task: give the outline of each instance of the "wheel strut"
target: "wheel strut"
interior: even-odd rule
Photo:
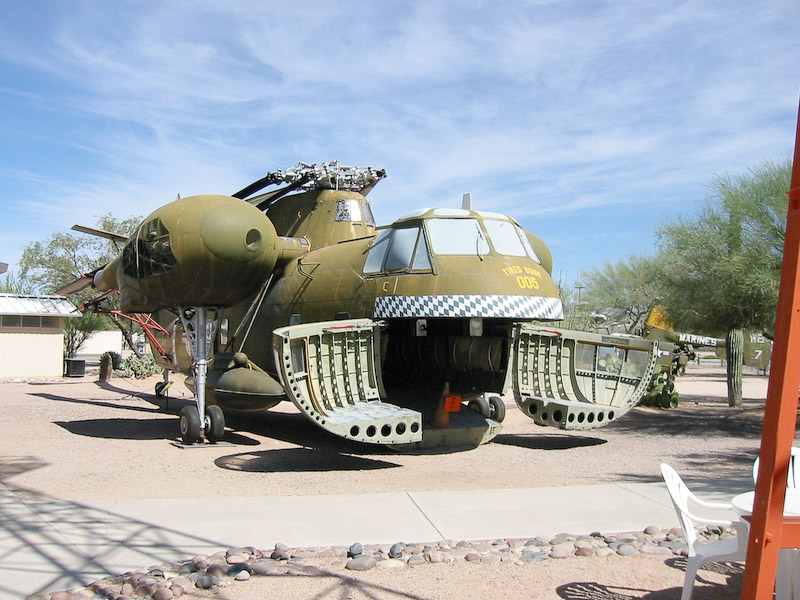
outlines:
[[[217,407],[212,412],[213,417],[209,415],[206,407],[206,384],[207,384],[208,363],[210,363],[221,311],[214,307],[190,307],[190,308],[180,308],[180,317],[190,344],[193,360],[193,368],[195,373],[196,391],[195,407],[187,407],[181,412],[181,435],[185,443],[190,444],[202,440],[204,437],[210,441],[218,441],[224,432],[224,419],[221,410]],[[192,411],[186,411],[186,408],[194,409]],[[197,434],[193,425],[197,425]],[[184,416],[186,421],[186,427],[184,427]],[[190,438],[196,435],[195,439]]]

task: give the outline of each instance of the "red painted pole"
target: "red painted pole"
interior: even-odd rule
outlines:
[[[800,114],[799,110],[783,259],[771,366],[760,452],[760,460],[742,593],[742,600],[772,600],[779,552],[785,544],[796,543],[798,523],[784,523],[783,508],[785,496],[786,475],[795,432],[800,384],[800,273],[800,169]],[[783,535],[785,528],[788,532],[785,541]]]

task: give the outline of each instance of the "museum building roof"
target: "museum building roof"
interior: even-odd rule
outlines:
[[[0,315],[17,315],[26,316],[33,315],[67,317],[80,317],[81,313],[68,299],[62,296],[46,295],[34,295],[0,294]]]

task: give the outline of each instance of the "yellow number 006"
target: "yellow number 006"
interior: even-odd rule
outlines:
[[[519,287],[525,289],[539,289],[539,285],[538,281],[534,278],[530,276],[517,276],[516,279]]]

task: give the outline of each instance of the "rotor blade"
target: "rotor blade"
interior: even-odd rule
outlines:
[[[52,293],[55,295],[69,296],[81,291],[91,286],[93,279],[92,275],[87,274],[55,291]]]
[[[75,224],[71,229],[80,232],[108,239],[117,242],[126,243],[129,237],[123,235],[103,230],[80,225]]]
[[[257,196],[249,198],[246,201],[253,205],[260,210],[263,210],[285,195],[302,187],[311,177],[307,175],[303,177],[283,188]]]
[[[236,198],[244,199],[253,194],[270,185],[276,183],[271,173],[268,175],[254,182],[242,189],[231,195]]]
[[[281,180],[276,180],[274,172],[251,184],[242,190],[231,195],[240,199],[247,199],[248,202],[261,209],[270,202],[284,195],[301,187],[310,180],[311,174],[306,174],[290,184],[286,187],[251,198],[248,197],[266,187],[273,184],[281,183]]]

